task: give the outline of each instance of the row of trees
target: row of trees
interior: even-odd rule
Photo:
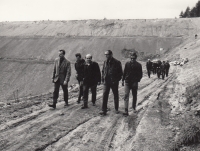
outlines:
[[[191,10],[190,7],[187,7],[184,13],[182,10],[179,16],[181,17],[179,18],[185,18],[196,17],[200,17],[200,0],[196,3],[196,4]]]

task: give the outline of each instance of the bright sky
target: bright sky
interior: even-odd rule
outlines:
[[[96,19],[101,19],[105,18],[110,19],[143,19],[166,18],[173,18],[177,17],[178,18],[181,11],[185,11],[186,7],[189,6],[190,8],[194,7],[198,0],[0,0],[0,21],[24,21],[47,20],[73,20]]]

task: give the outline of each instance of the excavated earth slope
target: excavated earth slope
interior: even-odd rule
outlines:
[[[198,24],[200,19],[193,19],[148,20],[105,20],[101,21],[97,20],[81,21],[62,21],[54,22],[50,21],[38,22],[22,22],[0,23],[0,65],[1,69],[0,76],[1,86],[0,115],[0,150],[4,151],[51,150],[65,150],[69,151],[88,150],[100,151],[104,150],[117,151],[152,151],[171,150],[176,148],[174,146],[181,131],[177,121],[179,117],[183,117],[191,112],[200,110],[198,99],[191,104],[186,105],[186,90],[198,82],[200,70],[199,66],[200,60],[200,39],[194,39],[194,35],[199,33]],[[66,56],[72,63],[72,75],[71,82],[75,82],[73,65],[74,61],[74,54],[79,51],[84,55],[90,52],[94,55],[94,59],[101,65],[104,58],[103,53],[106,49],[112,49],[115,57],[121,60],[124,66],[125,59],[122,51],[124,48],[129,49],[135,48],[139,54],[143,51],[145,55],[150,54],[156,54],[160,47],[165,50],[161,57],[169,57],[174,55],[183,58],[188,58],[189,62],[182,66],[175,66],[171,65],[169,76],[162,80],[153,75],[149,79],[146,73],[145,62],[139,61],[142,65],[144,74],[143,78],[139,84],[137,108],[138,113],[132,113],[132,109],[128,108],[130,116],[124,118],[122,114],[124,110],[124,88],[120,84],[119,89],[120,103],[119,114],[115,114],[114,109],[112,92],[110,94],[108,104],[109,110],[107,116],[102,117],[97,114],[101,109],[103,85],[98,86],[97,99],[96,106],[92,106],[89,99],[89,109],[83,110],[80,109],[81,105],[76,104],[78,92],[77,87],[70,88],[69,99],[70,106],[65,108],[61,91],[56,111],[48,108],[47,104],[52,102],[52,93],[51,74],[53,66],[53,60],[57,55],[57,49],[65,49],[67,52]],[[200,150],[199,145],[185,146],[183,144],[177,148],[183,150]],[[17,95],[28,96],[16,100]],[[130,108],[132,102],[130,96]]]

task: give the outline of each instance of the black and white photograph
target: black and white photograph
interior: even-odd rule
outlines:
[[[0,151],[200,151],[200,24],[200,0],[62,0],[0,0]]]

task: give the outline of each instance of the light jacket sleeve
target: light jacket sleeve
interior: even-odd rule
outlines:
[[[67,67],[67,71],[65,81],[69,82],[71,74],[71,66],[70,62],[68,62]]]
[[[56,78],[55,77],[56,71],[56,61],[54,61],[54,65],[53,70],[52,79]]]

